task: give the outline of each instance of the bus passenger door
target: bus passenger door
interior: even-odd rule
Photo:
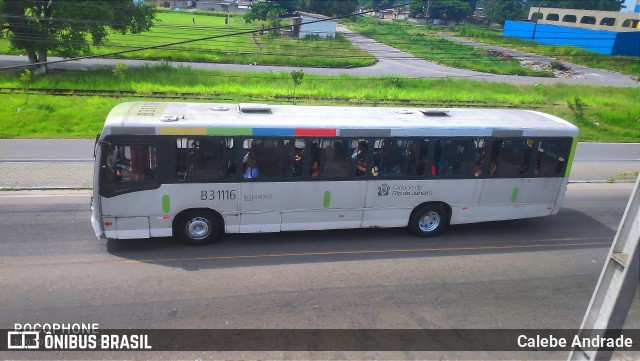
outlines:
[[[366,187],[362,182],[302,182],[244,183],[240,185],[241,193],[240,204],[241,222],[240,233],[269,232],[301,230],[315,230],[353,228],[357,228],[361,225]]]
[[[369,145],[366,139],[362,138],[314,138],[305,140],[306,152],[305,166],[301,167],[308,179],[295,182],[285,183],[287,188],[282,215],[282,230],[317,230],[330,229],[357,228],[361,226],[365,200],[366,186],[365,177],[369,155]],[[296,140],[296,147],[301,144],[304,140]]]
[[[357,181],[345,181],[341,182],[329,181],[322,181],[318,182],[301,182],[291,183],[286,200],[286,208],[282,214],[282,231],[297,230],[316,230],[357,228],[361,226],[366,189],[365,182]]]

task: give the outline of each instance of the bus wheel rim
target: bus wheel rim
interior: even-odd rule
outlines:
[[[203,217],[195,217],[188,222],[186,226],[186,230],[187,234],[190,238],[198,240],[206,238],[211,232],[211,224],[209,220]]]
[[[437,212],[433,211],[428,211],[419,219],[418,225],[421,231],[426,232],[432,232],[437,229],[440,223],[440,216]]]

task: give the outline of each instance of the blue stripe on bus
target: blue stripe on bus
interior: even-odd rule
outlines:
[[[294,129],[292,128],[253,128],[252,136],[294,136]]]

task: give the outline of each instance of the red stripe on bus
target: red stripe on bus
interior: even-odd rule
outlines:
[[[302,128],[298,128],[300,129],[295,129],[295,136],[336,136],[337,132],[336,129],[332,129],[322,128],[318,129]]]

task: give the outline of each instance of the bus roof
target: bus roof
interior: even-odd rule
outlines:
[[[506,109],[460,109],[442,108],[436,109],[414,108],[364,107],[312,106],[249,104],[230,104],[163,102],[127,102],[116,106],[107,117],[101,137],[109,135],[211,135],[238,136],[334,136],[351,137],[406,136],[496,136],[500,137],[523,136],[577,136],[579,129],[570,123],[552,115],[534,111]]]

